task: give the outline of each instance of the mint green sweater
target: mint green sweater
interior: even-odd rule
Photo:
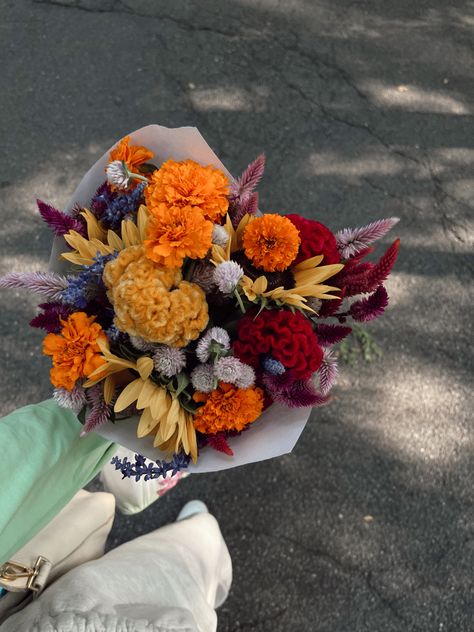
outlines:
[[[59,407],[52,399],[38,404],[27,406],[13,412],[0,420],[0,564],[8,560],[56,515],[80,489],[90,481],[114,454],[114,445],[93,433],[81,438],[80,433],[82,427],[74,413]]]

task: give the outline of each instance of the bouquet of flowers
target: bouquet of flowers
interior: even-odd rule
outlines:
[[[376,262],[364,260],[373,250],[372,243],[386,234],[398,220],[394,218],[379,220],[358,229],[345,229],[335,233],[321,223],[293,213],[283,215],[260,211],[256,188],[264,172],[264,155],[258,157],[237,180],[232,178],[195,129],[148,126],[120,140],[84,177],[65,213],[38,200],[38,211],[56,236],[49,272],[11,273],[0,279],[0,288],[24,287],[44,297],[39,313],[29,324],[47,330],[42,351],[53,360],[50,375],[56,402],[77,412],[85,434],[93,430],[139,452],[135,463],[115,459],[116,468],[127,476],[152,478],[190,466],[195,471],[210,471],[291,451],[313,408],[327,403],[338,372],[335,345],[352,333],[348,321],[367,322],[383,314],[389,300],[383,284],[395,263],[399,247],[398,238]]]

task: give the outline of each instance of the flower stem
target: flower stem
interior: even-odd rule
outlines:
[[[244,313],[245,315],[246,311],[246,310],[241,297],[237,289],[234,290],[234,295],[236,296],[239,306],[243,314]]]

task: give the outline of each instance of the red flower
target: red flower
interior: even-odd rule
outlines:
[[[339,263],[341,258],[337,248],[336,239],[333,233],[324,225],[314,220],[310,220],[296,214],[285,215],[295,226],[299,230],[301,241],[299,252],[292,265],[295,265],[306,259],[319,255],[324,255],[323,265]]]
[[[287,369],[291,369],[296,379],[306,380],[321,366],[323,353],[317,341],[317,337],[307,319],[299,312],[293,313],[287,310],[263,310],[256,318],[254,313],[247,313],[239,322],[237,333],[238,338],[234,343],[233,347],[235,355],[242,361],[259,370],[262,356],[269,355],[281,362]]]

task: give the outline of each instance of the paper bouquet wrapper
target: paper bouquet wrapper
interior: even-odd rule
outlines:
[[[201,473],[222,470],[275,457],[291,452],[304,428],[311,412],[311,408],[290,409],[273,403],[249,428],[239,435],[230,438],[228,442],[234,452],[233,456],[225,455],[207,446],[201,450],[196,464],[190,463],[187,471],[191,473]],[[168,159],[180,160],[191,159],[203,165],[212,165],[220,169],[232,178],[228,171],[203,138],[198,129],[193,127],[169,128],[157,125],[149,125],[129,134],[132,144],[143,145],[155,153],[152,163],[158,166]],[[137,439],[136,432],[139,416],[106,423],[97,430],[98,435],[143,455],[152,460],[166,460],[166,455],[153,446],[153,436]],[[66,207],[69,212],[76,203],[87,208],[96,190],[105,180],[105,171],[111,146],[91,168],[82,179]],[[67,246],[62,237],[54,240],[49,269],[65,274],[70,272],[68,263],[60,258],[61,253],[67,251]]]

